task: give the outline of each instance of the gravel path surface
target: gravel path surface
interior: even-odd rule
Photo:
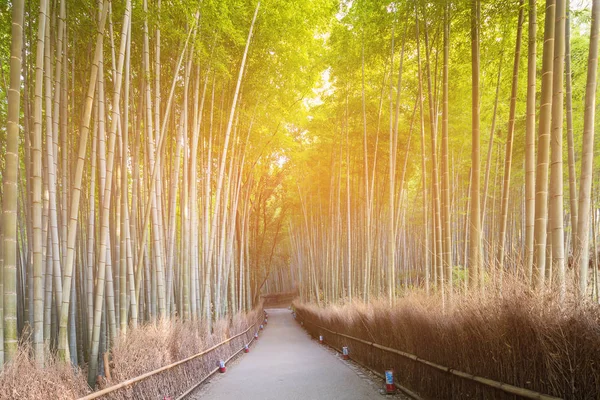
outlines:
[[[292,400],[331,399],[358,400],[404,398],[399,395],[386,396],[379,393],[383,385],[381,381],[352,363],[343,360],[329,348],[320,345],[307,334],[294,320],[288,309],[272,309],[267,311],[269,315],[268,322],[258,341],[252,346],[249,354],[245,354],[227,366],[227,373],[218,374],[190,397],[194,399],[211,400],[273,400],[288,399]]]

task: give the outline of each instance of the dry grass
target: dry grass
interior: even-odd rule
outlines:
[[[145,326],[134,333],[118,339],[111,352],[112,358],[110,363],[112,380],[103,384],[104,388],[191,356],[215,345],[222,341],[243,331],[256,322],[262,312],[262,306],[247,314],[234,316],[230,319],[218,321],[213,327],[213,334],[209,333],[206,326],[200,322],[185,322],[177,321]],[[167,397],[175,397],[197,382],[215,368],[220,359],[224,360],[248,343],[255,332],[251,328],[247,333],[231,341],[206,355],[151,377],[137,384],[116,392],[107,398],[116,399],[155,399]]]
[[[378,371],[393,367],[399,383],[426,398],[437,399],[514,399],[514,396],[451,375],[414,361],[360,343],[319,331],[312,323],[415,355],[426,360],[462,371],[521,387],[567,399],[600,399],[600,309],[597,305],[568,298],[562,305],[554,294],[535,295],[522,286],[514,283],[504,291],[504,296],[490,295],[483,297],[459,297],[444,311],[440,298],[414,294],[402,298],[393,308],[380,300],[369,305],[357,304],[320,308],[311,304],[294,304],[298,317],[313,336],[324,334],[325,340],[334,347],[350,346],[350,356]]]
[[[157,324],[150,324],[140,327],[117,339],[112,348],[110,366],[112,379],[101,381],[101,388],[107,387],[194,355],[217,344],[222,341],[243,331],[256,322],[263,312],[261,305],[249,313],[236,315],[226,320],[218,321],[213,327],[213,332],[209,333],[205,324],[198,322],[164,321]],[[31,356],[31,349],[26,345],[22,345],[17,356],[0,374],[0,399],[34,400],[43,399],[75,399],[90,392],[86,379],[88,373],[59,362],[49,352],[45,368],[37,367]],[[220,359],[226,359],[249,342],[256,330],[250,329],[247,333],[231,341],[206,355],[158,374],[132,386],[120,390],[104,398],[119,399],[161,399],[165,397],[176,397],[214,369]]]
[[[80,369],[74,369],[69,365],[58,361],[50,352],[46,351],[46,368],[38,367],[31,356],[32,351],[27,341],[20,346],[16,356],[3,370],[0,374],[0,399],[64,399],[75,398],[85,395],[89,390],[86,380],[86,376]]]

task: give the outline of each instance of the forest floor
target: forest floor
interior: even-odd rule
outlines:
[[[251,347],[251,351],[227,366],[227,372],[216,376],[198,390],[191,398],[196,399],[234,400],[327,399],[364,400],[390,398],[407,399],[399,394],[392,396],[381,395],[383,384],[382,380],[350,361],[345,361],[334,351],[327,347],[320,345],[305,332],[293,318],[290,311],[286,309],[269,309],[268,323],[257,342]]]

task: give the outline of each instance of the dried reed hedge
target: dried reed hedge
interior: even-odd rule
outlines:
[[[294,304],[298,319],[305,322],[304,327],[315,337],[322,333],[327,343],[338,348],[348,345],[351,357],[377,371],[394,368],[397,382],[425,398],[436,399],[513,399],[518,397],[435,369],[418,362],[345,338],[319,330],[314,324],[355,337],[413,354],[423,359],[451,368],[542,393],[568,399],[600,399],[600,306],[568,298],[561,304],[554,294],[536,295],[516,283],[504,291],[504,296],[490,295],[483,297],[455,297],[452,305],[443,310],[441,299],[416,293],[400,299],[395,307],[389,307],[386,301],[378,301],[368,305],[355,304],[320,308],[312,304]]]
[[[22,399],[27,400],[32,399],[71,399],[85,395],[89,390],[87,383],[87,374],[79,369],[74,369],[68,364],[57,361],[53,354],[47,350],[45,356],[46,364],[44,368],[37,366],[34,360],[31,356],[32,352],[29,342],[25,341],[20,345],[16,356],[0,373],[0,399]]]
[[[262,316],[263,310],[261,305],[248,314],[238,314],[229,319],[216,322],[213,327],[213,332],[209,333],[207,327],[200,322],[191,322],[171,321],[145,325],[117,339],[112,348],[110,364],[111,380],[102,379],[101,388],[107,387],[175,362],[198,353],[245,330]],[[75,399],[91,392],[87,384],[87,374],[85,370],[73,369],[70,365],[58,362],[49,351],[45,368],[37,367],[31,356],[31,350],[27,344],[20,346],[19,355],[0,372],[0,399],[34,400],[43,399]],[[250,329],[247,333],[231,341],[206,355],[151,377],[139,383],[117,391],[103,398],[118,399],[161,399],[165,397],[176,397],[217,367],[218,360],[227,358],[249,342],[256,330]]]
[[[110,363],[112,380],[104,382],[103,387],[107,387],[194,355],[245,330],[256,321],[263,312],[261,306],[250,313],[243,315],[237,315],[230,319],[217,322],[213,327],[213,334],[208,333],[206,325],[199,322],[167,322],[156,326],[149,325],[118,340],[113,347],[111,354],[112,358]],[[165,397],[176,397],[217,367],[220,359],[224,360],[248,343],[256,331],[251,328],[247,333],[227,343],[206,355],[200,357],[151,377],[141,382],[117,391],[106,397],[112,399],[161,399]]]

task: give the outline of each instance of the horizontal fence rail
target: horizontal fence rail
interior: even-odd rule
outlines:
[[[259,317],[254,324],[250,325],[247,329],[199,353],[193,355],[181,360],[135,377],[124,381],[104,389],[89,394],[77,400],[89,400],[96,399],[108,394],[140,382],[148,378],[175,367],[186,363],[209,353],[237,338],[247,333],[260,322],[264,319],[264,312],[260,309]],[[188,394],[191,390],[187,391],[179,398],[181,398]],[[211,376],[218,368],[210,372],[208,376]],[[195,385],[192,389],[194,389],[199,385]],[[238,354],[241,350],[233,354]],[[229,361],[233,356],[228,359]],[[200,383],[205,380],[203,379]]]
[[[405,395],[414,400],[423,400],[419,395],[404,386],[400,385],[394,378],[394,383],[395,387],[405,394]],[[385,381],[386,379],[385,375],[377,371],[371,367],[362,362],[352,358],[353,363],[354,363],[369,371],[373,374]],[[324,344],[341,354],[343,354],[343,349],[335,346],[330,343],[324,342]],[[316,326],[316,325],[309,322],[309,324]]]
[[[512,385],[464,372],[437,364],[419,357],[413,354],[388,347],[372,342],[345,334],[340,332],[336,332],[307,320],[302,321],[329,333],[355,341],[387,352],[396,354],[444,372],[485,385],[489,387],[503,391],[507,393],[517,395],[525,398],[543,400],[561,400],[561,398],[548,395]]]
[[[219,370],[219,367],[212,370],[204,377],[199,381],[194,384],[178,397],[177,396],[176,400],[181,400],[185,398],[195,390],[199,386]],[[225,360],[224,363],[226,364],[237,355],[245,349],[242,347]],[[247,345],[250,346],[255,339],[253,336],[250,341]]]

